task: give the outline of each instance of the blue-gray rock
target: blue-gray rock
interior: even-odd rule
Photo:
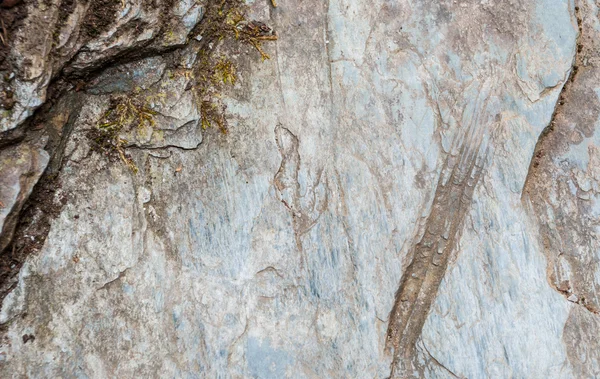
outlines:
[[[1,377],[379,378],[485,378],[489,377],[572,378],[600,376],[598,230],[600,90],[599,8],[594,0],[514,0],[280,1],[275,9],[270,1],[252,2],[249,16],[274,26],[279,40],[262,45],[272,59],[262,62],[259,53],[251,50],[229,57],[237,64],[239,79],[223,96],[230,132],[200,128],[201,112],[189,89],[188,66],[197,53],[184,43],[203,13],[194,2],[174,1],[174,40],[150,42],[170,49],[105,69],[89,86],[65,148],[65,161],[58,180],[70,199],[52,225],[42,251],[27,257],[15,287],[2,302],[0,321],[6,329],[0,343]],[[111,97],[135,93],[156,113],[156,125],[125,131],[122,136],[138,172],[96,153],[86,135],[109,107]],[[126,49],[142,47],[141,35],[151,37],[164,21],[148,22],[138,37],[88,42],[88,50],[72,59],[71,70],[97,69]],[[25,115],[45,99],[30,93],[15,109]],[[126,0],[122,10],[137,9],[142,20],[157,13]],[[121,15],[107,30],[115,32],[128,16]],[[4,131],[17,126],[16,118],[1,122]],[[70,15],[68,25],[77,30],[78,18]],[[42,55],[38,67],[51,65]],[[44,67],[37,77],[52,76]]]

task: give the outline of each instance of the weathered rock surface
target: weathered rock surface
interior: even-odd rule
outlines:
[[[33,146],[26,143],[22,143],[17,145],[9,147],[0,151],[0,197],[3,201],[0,205],[0,249],[4,249],[9,243],[18,219],[20,210],[30,194],[34,186],[44,171],[48,163],[48,154],[40,147]]]
[[[223,94],[230,133],[201,128],[203,106],[193,97],[189,69],[195,64],[205,4],[178,0],[154,5],[129,0],[111,5],[116,17],[98,19],[100,2],[49,2],[43,12],[26,2],[28,13],[11,48],[12,70],[22,70],[8,83],[17,103],[2,116],[0,150],[0,187],[4,225],[13,228],[19,210],[45,166],[61,188],[54,196],[68,199],[57,218],[49,220],[33,201],[28,208],[38,216],[18,231],[10,246],[25,251],[25,234],[43,242],[29,249],[18,276],[1,285],[8,290],[1,307],[0,377],[372,377],[483,378],[488,377],[575,378],[600,376],[600,334],[598,207],[600,172],[600,9],[594,0],[314,1],[251,2],[249,17],[273,25],[280,39],[262,47],[272,58],[265,61],[250,47],[215,52],[229,55],[238,68],[238,82]],[[155,121],[121,133],[138,173],[98,152],[89,136],[117,96],[143,99]],[[40,218],[49,226],[48,236],[38,237]]]

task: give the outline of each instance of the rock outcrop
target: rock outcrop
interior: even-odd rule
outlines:
[[[598,230],[600,185],[600,5],[594,0],[291,1],[175,0],[64,0],[5,2],[0,17],[5,22],[0,59],[0,287],[0,377],[375,377],[480,378],[491,377],[576,378],[600,376],[600,278]]]

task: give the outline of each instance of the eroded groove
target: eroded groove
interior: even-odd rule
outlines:
[[[487,127],[476,126],[478,120],[474,120],[472,126],[456,137],[454,147],[446,159],[435,193],[431,212],[426,221],[424,235],[413,248],[411,263],[403,274],[390,317],[386,345],[388,351],[394,350],[391,377],[403,377],[416,366],[413,364],[416,343],[446,271],[450,257],[460,232],[463,220],[470,206],[474,190],[483,172],[488,153]]]

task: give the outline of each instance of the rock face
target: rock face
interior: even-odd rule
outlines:
[[[2,227],[0,377],[158,377],[281,378],[285,377],[394,378],[584,378],[600,376],[600,245],[599,240],[600,196],[600,5],[594,0],[514,0],[285,1],[251,1],[247,11],[245,27],[273,27],[279,37],[257,48],[211,39],[210,9],[223,1],[57,1],[25,2],[0,12],[25,15],[11,26],[2,68],[5,105],[0,122],[0,222]],[[218,106],[226,106],[227,134],[214,127],[204,129],[208,102],[193,91],[198,79],[189,73],[202,62],[203,50],[235,64],[238,79],[219,93]],[[93,135],[114,112],[122,118],[140,118],[136,128],[120,128],[112,141],[114,160]]]

